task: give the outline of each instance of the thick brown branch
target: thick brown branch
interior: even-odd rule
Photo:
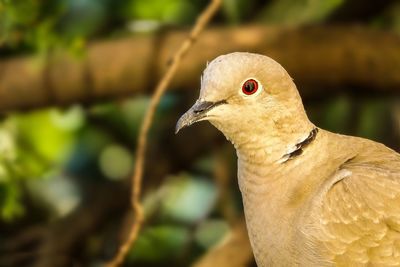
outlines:
[[[333,27],[323,26],[314,28],[291,29],[263,26],[247,26],[234,28],[216,28],[205,31],[179,66],[178,73],[173,79],[172,86],[176,88],[187,88],[193,90],[199,87],[199,77],[206,63],[218,55],[234,51],[251,51],[268,55],[278,60],[289,72],[296,81],[304,95],[323,93],[329,88],[352,86],[397,93],[400,87],[400,36],[387,32],[381,32],[359,27]],[[80,59],[61,53],[52,55],[46,64],[31,57],[13,58],[0,62],[0,111],[6,111],[52,105],[64,105],[77,102],[92,102],[101,99],[117,98],[131,94],[149,92],[166,68],[172,54],[188,34],[188,31],[171,31],[164,34],[162,39],[157,36],[140,36],[93,43],[88,46],[86,57]]]

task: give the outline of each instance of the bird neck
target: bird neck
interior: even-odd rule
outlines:
[[[319,130],[308,120],[295,121],[278,128],[274,122],[255,126],[250,133],[242,132],[236,134],[238,135],[232,142],[236,149],[239,160],[246,164],[262,164],[265,166],[280,164],[285,162],[301,154],[303,148],[313,141]]]

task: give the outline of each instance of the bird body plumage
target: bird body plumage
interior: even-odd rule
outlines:
[[[238,180],[243,199],[246,221],[250,240],[256,261],[259,267],[275,266],[400,266],[400,155],[381,144],[365,139],[335,134],[315,127],[308,119],[295,85],[290,77],[280,65],[268,57],[247,53],[234,53],[216,58],[207,66],[203,78],[199,102],[227,102],[209,110],[196,120],[192,107],[178,122],[177,130],[196,121],[208,120],[221,131],[235,146],[238,158]],[[261,92],[254,96],[240,95],[241,84],[249,78],[258,81]],[[302,153],[288,154],[306,140],[306,146],[300,147]]]
[[[363,139],[338,135],[321,130],[316,139],[300,156],[276,168],[270,167],[259,168],[256,164],[249,164],[239,161],[239,182],[244,202],[247,225],[254,254],[259,266],[400,266],[400,155],[378,143]],[[255,175],[254,167],[258,169],[259,174]],[[339,155],[338,151],[349,151]],[[266,171],[260,173],[260,168]]]

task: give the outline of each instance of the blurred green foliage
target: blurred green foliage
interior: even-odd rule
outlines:
[[[21,215],[23,210],[19,203],[21,194],[21,182],[25,180],[33,179],[44,176],[52,172],[60,172],[62,164],[68,159],[69,151],[73,145],[76,133],[83,124],[83,114],[80,108],[75,107],[66,112],[61,112],[55,109],[32,112],[28,114],[9,116],[6,120],[2,122],[0,129],[0,138],[1,142],[0,153],[0,189],[5,192],[0,203],[1,214],[4,219],[9,220],[17,215]]]
[[[141,121],[149,103],[149,96],[137,96],[118,102],[99,103],[90,107],[74,106],[66,109],[52,108],[29,112],[8,114],[0,123],[0,220],[8,225],[24,217],[26,209],[26,195],[49,213],[51,219],[65,216],[78,206],[84,197],[82,192],[86,182],[90,185],[106,180],[121,181],[129,176],[134,166],[134,148]],[[72,52],[84,52],[85,44],[95,38],[113,38],[117,36],[155,30],[159,27],[190,26],[209,1],[162,0],[0,0],[0,56],[7,57],[28,53],[44,57],[53,50],[66,49]],[[162,185],[144,195],[145,214],[150,223],[146,225],[129,257],[131,262],[159,263],[167,260],[180,261],[187,248],[191,246],[201,252],[218,243],[229,228],[226,222],[216,215],[216,205],[219,193],[214,182],[210,178],[214,162],[210,155],[203,156],[190,166],[200,170],[200,174],[188,172],[164,177]],[[358,135],[389,143],[388,137],[393,134],[392,109],[398,103],[386,97],[356,96],[341,92],[323,99],[310,99],[306,104],[311,119],[319,126],[336,132]],[[214,22],[226,25],[235,25],[255,22],[296,27],[321,23],[329,23],[335,13],[353,0],[272,0],[268,1],[246,0],[224,0],[222,10]],[[370,18],[366,18],[361,22],[368,26],[400,32],[400,3],[394,2]],[[157,131],[183,98],[169,93],[164,97],[158,110],[152,134],[165,134]]]
[[[276,0],[269,4],[265,9],[260,15],[265,22],[276,23],[287,25],[297,26],[305,24],[317,23],[323,21],[333,13],[338,7],[346,1],[344,0],[327,0],[323,1],[315,0]]]
[[[130,1],[126,9],[123,10],[123,15],[128,18],[132,18],[150,20],[156,20],[164,23],[181,24],[192,23],[194,20],[198,12],[200,1],[193,1],[171,0],[167,1],[161,0],[139,0],[137,1]]]
[[[144,229],[137,241],[135,250],[131,250],[127,260],[136,261],[149,263],[171,261],[175,260],[184,249],[186,244],[189,242],[189,230],[178,226],[170,225],[164,225],[160,226],[155,226]]]
[[[165,1],[157,0],[129,0],[125,1],[119,0],[57,0],[51,1],[33,0],[0,1],[0,47],[7,47],[6,51],[13,53],[19,51],[33,51],[45,54],[50,50],[61,47],[77,51],[83,49],[86,40],[100,35],[110,35],[123,29],[125,24],[132,20],[152,20],[167,24],[188,24],[193,22],[200,9],[207,3],[199,0],[194,1],[174,0]]]

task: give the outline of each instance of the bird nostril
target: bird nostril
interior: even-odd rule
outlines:
[[[196,113],[200,113],[205,111],[209,109],[214,106],[214,103],[213,102],[205,101],[203,102],[198,102],[194,107],[193,111]]]
[[[203,108],[199,108],[201,109],[195,109],[193,110],[195,114],[196,113],[200,113],[206,110]]]
[[[220,101],[215,102],[205,101],[196,103],[194,107],[193,108],[193,112],[196,113],[201,113],[211,109],[217,106],[224,104],[228,103],[227,102],[226,100],[222,100]]]

